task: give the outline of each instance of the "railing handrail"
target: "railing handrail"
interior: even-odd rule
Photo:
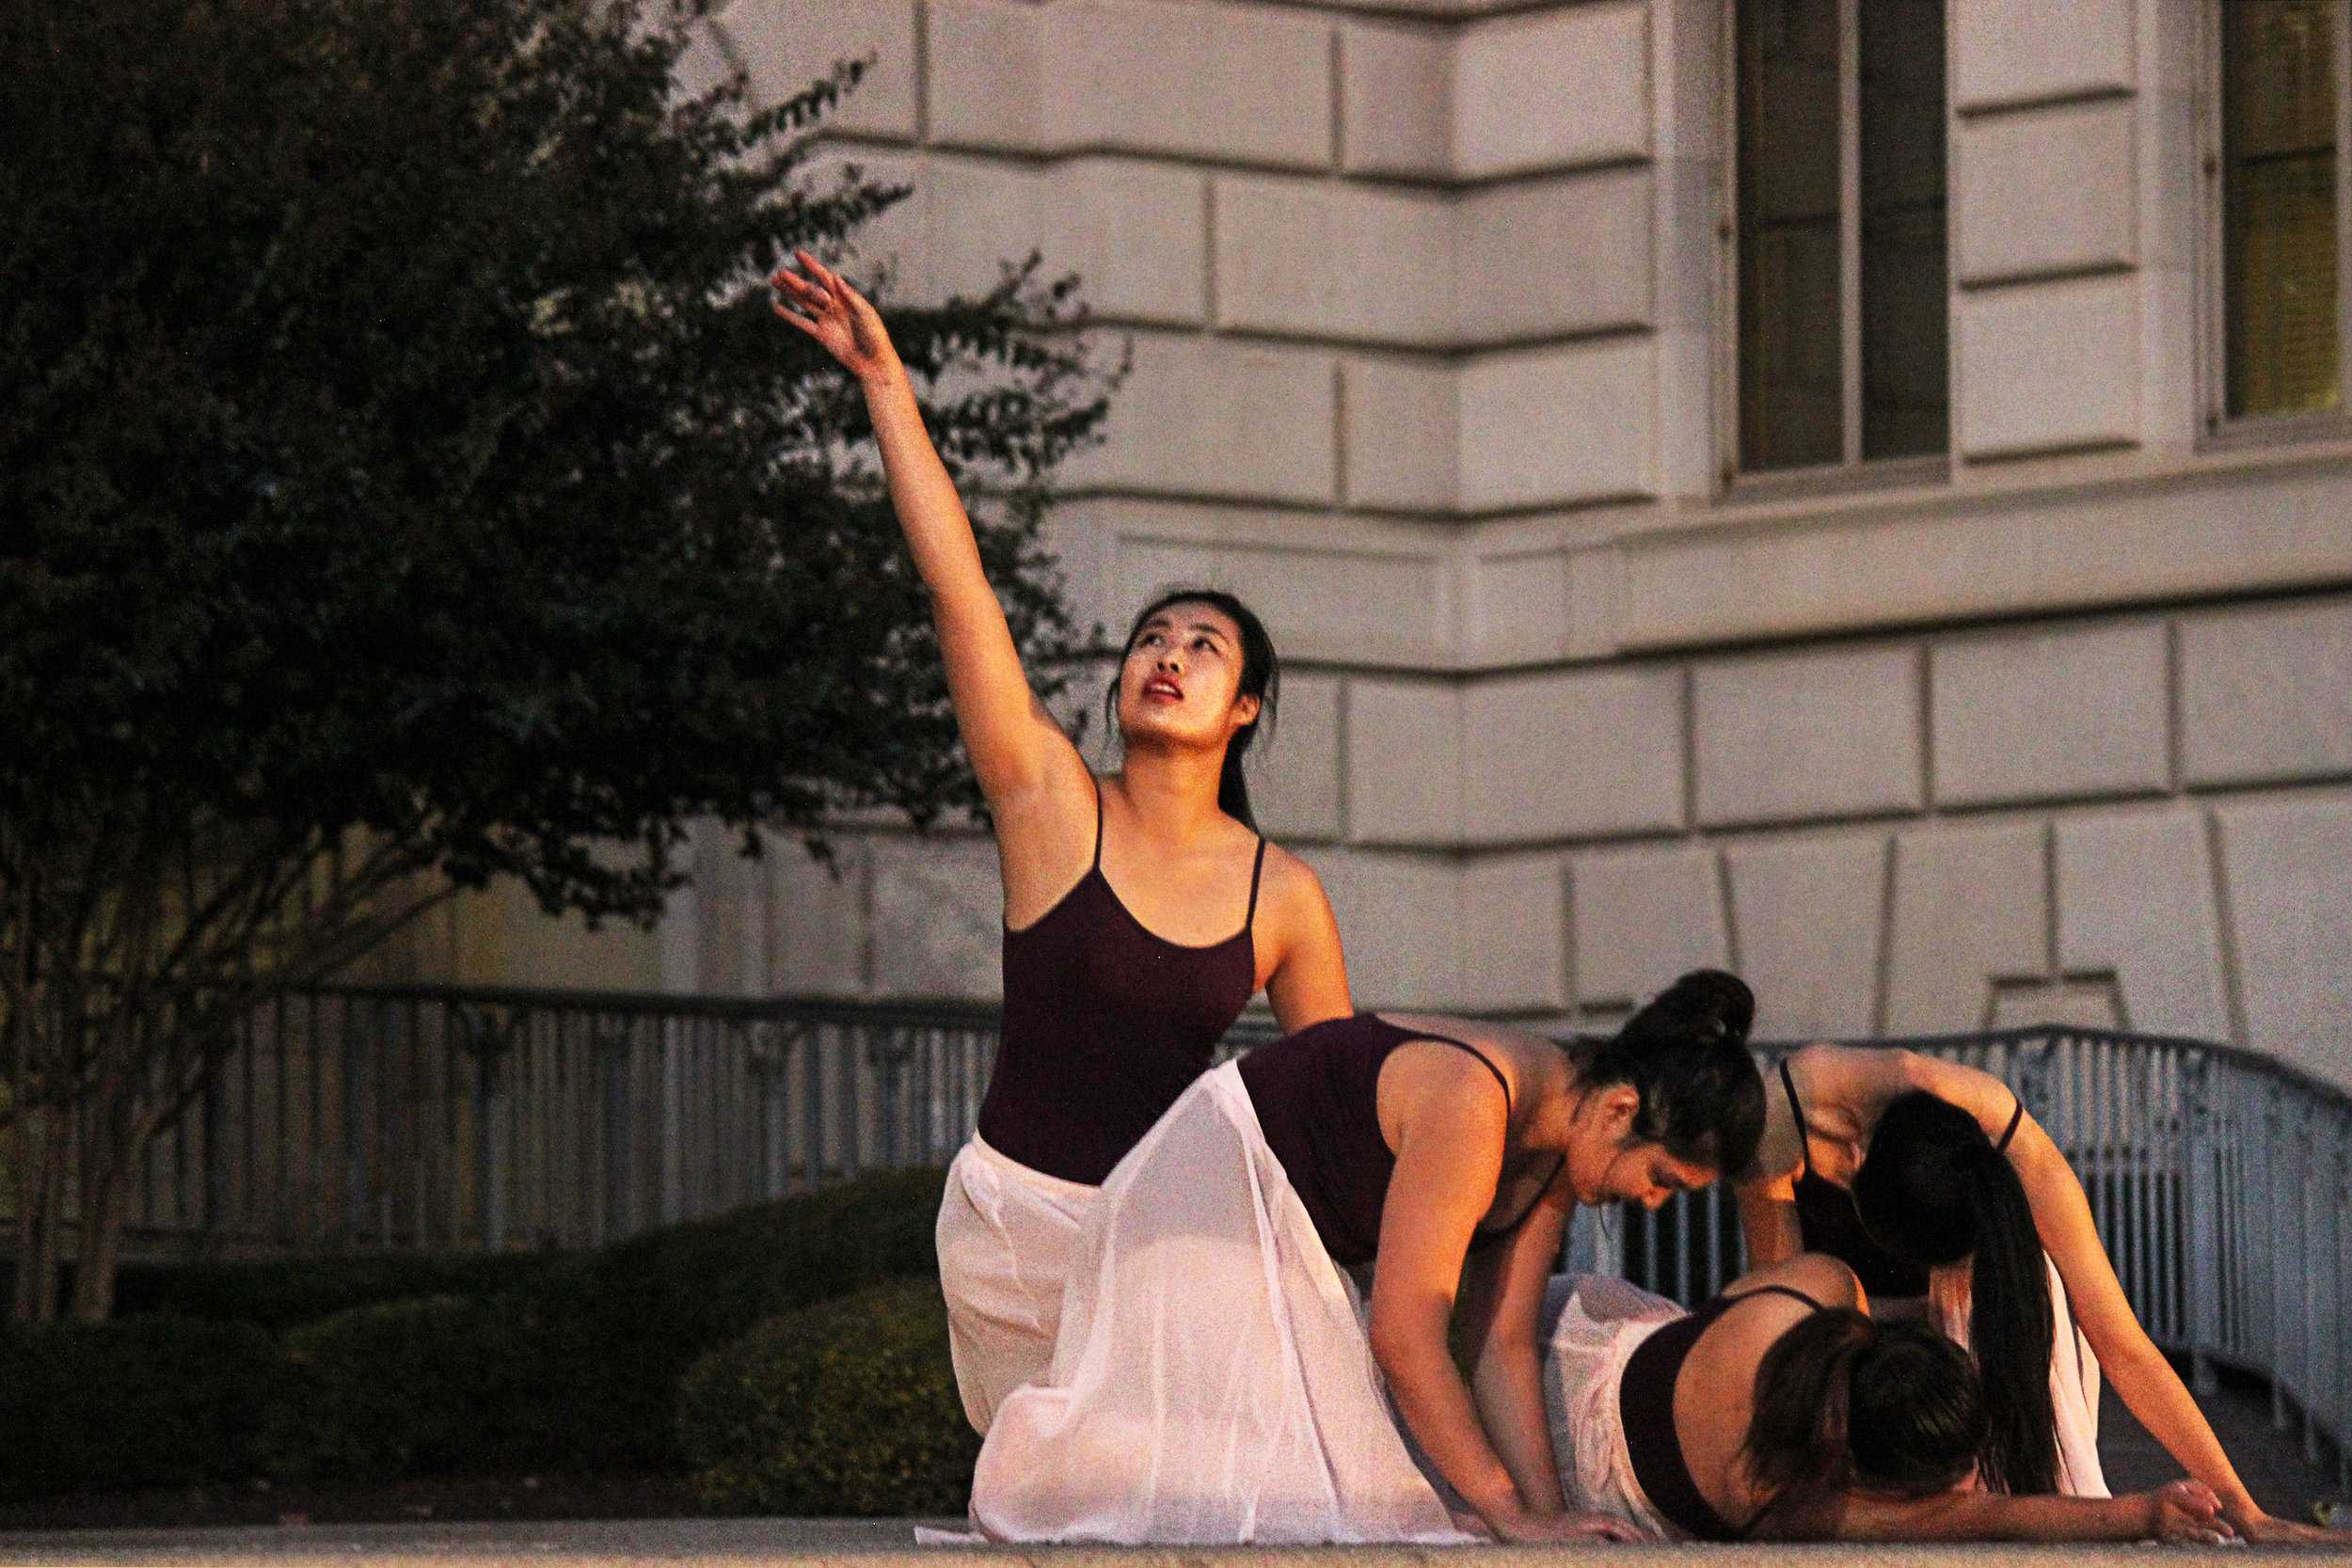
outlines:
[[[794,992],[752,995],[401,982],[321,983],[294,989],[300,993],[452,1005],[641,1014],[676,1013],[751,1021],[801,1018],[813,1022],[978,1026],[993,1024],[1002,1016],[999,1001],[959,996],[849,997]],[[1873,1049],[1909,1049],[1931,1053],[1963,1048],[2022,1045],[2061,1035],[2085,1041],[2202,1052],[2282,1082],[2337,1108],[2352,1113],[2352,1091],[2310,1070],[2252,1049],[2197,1037],[2046,1021],[1993,1029],[1855,1037],[1822,1036],[1751,1041],[1752,1049],[1771,1058],[1816,1042]],[[1279,1034],[1270,1018],[1246,1013],[1231,1033],[1252,1042]]]
[[[2251,1049],[2200,1037],[2052,1022],[1986,1030],[1845,1039],[1824,1037],[1802,1040],[1751,1042],[1756,1051],[1776,1054],[1819,1042],[1862,1048],[1908,1049],[1929,1053],[1969,1048],[2022,1045],[2062,1037],[2088,1042],[2199,1052],[2280,1081],[2338,1108],[2352,1113],[2352,1092],[2302,1068]]]

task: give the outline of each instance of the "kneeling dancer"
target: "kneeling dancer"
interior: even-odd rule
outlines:
[[[1754,999],[1734,976],[1697,971],[1644,1007],[1611,1042],[1574,1046],[1464,1020],[1364,1015],[1309,1027],[1198,1080],[1110,1175],[1078,1235],[1050,1376],[1008,1396],[988,1433],[974,1478],[974,1521],[997,1540],[1142,1543],[1460,1542],[1465,1522],[1508,1541],[1560,1541],[1624,1533],[1621,1525],[1565,1514],[1545,1420],[1534,1328],[1570,1206],[1664,1198],[1748,1164],[1762,1120],[1762,1085],[1743,1046]],[[1477,1513],[1457,1521],[1410,1454],[1390,1411],[1390,1396],[1431,1465]],[[1464,1293],[1474,1374],[1466,1386],[1447,1349],[1457,1292]],[[1367,1325],[1346,1267],[1376,1263]]]

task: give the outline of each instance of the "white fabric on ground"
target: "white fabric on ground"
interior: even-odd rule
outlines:
[[[1050,1377],[1012,1392],[998,1408],[977,1464],[973,1520],[993,1540],[1120,1543],[1469,1543],[1412,1461],[1390,1413],[1350,1283],[1330,1259],[1266,1141],[1235,1066],[1228,1063],[1199,1079],[1108,1177],[1074,1246]]]
[[[1557,1275],[1549,1284],[1544,1308],[1543,1381],[1548,1421],[1568,1508],[1611,1513],[1662,1540],[1689,1539],[1651,1504],[1633,1471],[1622,1419],[1619,1389],[1626,1364],[1635,1348],[1664,1324],[1687,1315],[1682,1307],[1611,1275]]]
[[[2058,1490],[2062,1495],[2098,1498],[2110,1497],[2097,1448],[2102,1370],[2093,1351],[2073,1317],[2069,1299],[2054,1264],[2044,1255],[2055,1322],[2050,1380],[2059,1462]],[[1964,1266],[1936,1273],[1937,1289],[1931,1296],[1932,1316],[1938,1326],[1964,1348],[1970,1344],[1968,1320],[1972,1303]]]
[[[935,1233],[943,1290],[946,1300],[953,1366],[964,1409],[975,1430],[985,1433],[1005,1398],[1018,1386],[1042,1378],[1052,1361],[1071,1247],[1100,1189],[1037,1172],[992,1148],[976,1133],[958,1154],[949,1168]]]

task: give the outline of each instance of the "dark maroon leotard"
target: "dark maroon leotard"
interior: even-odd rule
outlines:
[[[1832,1182],[1812,1169],[1809,1131],[1786,1059],[1779,1064],[1779,1073],[1800,1140],[1804,1168],[1792,1191],[1802,1249],[1832,1255],[1851,1267],[1871,1299],[1926,1296],[1930,1290],[1929,1270],[1886,1249],[1864,1226],[1851,1189]],[[1995,1148],[2004,1151],[2013,1137],[2024,1113],[2020,1101]]]
[[[1430,1038],[1464,1051],[1484,1065],[1502,1085],[1506,1117],[1510,1108],[1509,1087],[1499,1069],[1480,1052],[1461,1041],[1404,1028],[1369,1013],[1312,1025],[1243,1056],[1238,1068],[1265,1138],[1332,1259],[1345,1268],[1371,1261],[1375,1253],[1384,1204],[1395,1162],[1377,1123],[1376,1086],[1381,1068],[1392,1051],[1405,1043]],[[1502,1241],[1525,1219],[1559,1170],[1556,1164],[1524,1211],[1505,1225],[1480,1230],[1472,1248]]]
[[[1002,1028],[993,1071],[977,1117],[980,1137],[1021,1164],[1066,1180],[1097,1185],[1210,1062],[1216,1045],[1257,989],[1252,928],[1265,847],[1261,835],[1242,928],[1221,942],[1195,947],[1157,937],[1134,917],[1101,872],[1103,807],[1097,784],[1097,836],[1092,864],[1079,882],[1041,917],[1020,931],[1004,931]]]

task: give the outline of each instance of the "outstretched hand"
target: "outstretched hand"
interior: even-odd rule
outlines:
[[[1547,1515],[1521,1515],[1496,1532],[1512,1544],[1560,1544],[1597,1542],[1641,1543],[1653,1539],[1645,1531],[1626,1519],[1612,1514],[1572,1510],[1565,1513]]]
[[[2149,1502],[2149,1535],[2157,1540],[2175,1543],[2214,1544],[2232,1539],[2235,1533],[2222,1514],[2220,1500],[2211,1488],[2199,1481],[2185,1479],[2172,1481],[2146,1495]]]
[[[2261,1512],[2224,1509],[2224,1517],[2247,1542],[2253,1544],[2320,1545],[2343,1549],[2349,1541],[2344,1531],[2282,1518]]]
[[[863,383],[898,371],[899,359],[877,311],[867,300],[837,274],[823,265],[804,248],[793,252],[802,271],[796,273],[789,262],[777,268],[769,280],[779,296],[773,307],[777,314],[815,341]]]

